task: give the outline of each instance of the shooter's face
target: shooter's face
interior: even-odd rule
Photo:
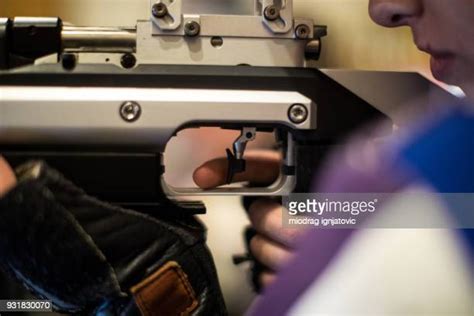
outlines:
[[[415,43],[419,49],[431,54],[431,69],[436,79],[449,83],[464,86],[474,82],[474,0],[370,0],[369,11],[372,18],[376,23],[388,27],[409,26],[412,30]]]

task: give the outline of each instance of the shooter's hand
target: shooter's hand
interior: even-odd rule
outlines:
[[[11,189],[16,185],[16,178],[14,172],[4,158],[0,156],[0,198]]]
[[[280,267],[292,257],[296,237],[303,232],[299,230],[283,228],[281,204],[270,199],[261,198],[252,203],[248,211],[250,220],[257,233],[250,241],[250,249],[253,257],[266,267],[259,277],[258,281],[261,286],[265,287],[272,282]],[[278,152],[272,151],[259,151],[257,152],[249,152],[246,156],[246,171],[235,175],[234,182],[249,182],[253,185],[257,185],[266,186],[273,183],[277,178],[279,174],[281,163],[281,156]],[[226,184],[227,158],[218,158],[207,162],[198,168],[194,173],[193,177],[195,182],[200,188],[209,189]]]

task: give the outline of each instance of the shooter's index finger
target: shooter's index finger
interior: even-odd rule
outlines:
[[[248,152],[245,156],[246,164],[246,168],[245,172],[235,174],[233,178],[233,182],[250,182],[257,185],[269,185],[276,181],[279,175],[281,163],[281,154],[276,151],[254,151],[252,152]],[[211,160],[205,163],[196,169],[193,175],[194,182],[202,189],[210,189],[227,184],[228,163],[227,158],[222,157]]]

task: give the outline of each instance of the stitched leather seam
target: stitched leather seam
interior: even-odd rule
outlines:
[[[158,283],[164,278],[170,275],[177,276],[179,284],[184,288],[185,294],[190,301],[190,304],[187,306],[183,306],[184,310],[179,311],[179,315],[184,316],[189,315],[199,304],[195,296],[192,286],[190,285],[186,275],[177,262],[172,261],[166,264],[156,272],[145,280],[130,289],[133,295],[134,295],[137,301],[139,309],[146,315],[154,315],[158,314],[150,310],[150,306],[147,299],[143,297],[143,289],[145,289],[151,285]]]
[[[198,303],[195,297],[193,290],[190,285],[189,282],[181,269],[177,269],[176,265],[171,269],[175,270],[181,282],[185,289],[188,296],[191,300],[191,304],[182,312],[181,311],[181,315],[186,315],[196,308]]]

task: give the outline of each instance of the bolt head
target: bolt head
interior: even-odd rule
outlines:
[[[290,107],[288,114],[290,121],[296,124],[300,124],[306,121],[308,117],[308,111],[306,107],[304,105],[300,104],[295,104]]]
[[[185,24],[184,28],[185,34],[188,36],[192,37],[197,36],[200,32],[200,25],[198,22],[194,21],[189,21]]]
[[[303,24],[299,25],[298,25],[295,30],[295,34],[296,38],[301,39],[308,39],[310,34],[310,29],[307,25]]]
[[[264,15],[265,19],[270,20],[268,21],[273,21],[277,20],[280,16],[280,10],[274,5],[270,5],[266,7],[264,11]]]
[[[164,3],[158,2],[160,3],[155,3],[152,7],[152,12],[153,16],[157,18],[161,18],[165,17],[168,13],[168,9],[166,5]]]
[[[120,108],[120,115],[124,121],[129,122],[134,122],[139,119],[139,118],[141,114],[141,109],[140,105],[136,102],[131,101],[127,101],[122,104]]]

